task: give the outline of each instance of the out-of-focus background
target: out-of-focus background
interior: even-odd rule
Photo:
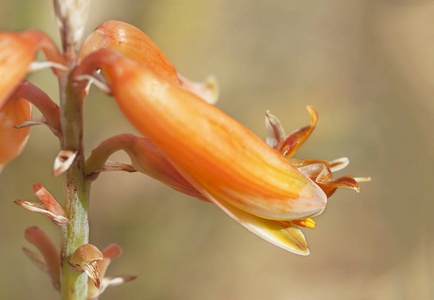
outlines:
[[[310,256],[302,257],[286,252],[253,235],[212,205],[184,196],[140,174],[103,174],[93,186],[90,216],[92,243],[102,248],[113,242],[123,246],[123,256],[112,262],[107,275],[132,274],[141,276],[133,282],[108,289],[101,299],[211,299],[278,299],[434,299],[434,227],[429,220],[434,207],[432,192],[434,101],[434,6],[433,1],[339,0],[311,1],[283,0],[254,1],[240,0],[110,0],[93,0],[85,35],[102,22],[111,19],[126,21],[145,31],[184,75],[198,81],[211,73],[218,78],[220,85],[219,107],[259,135],[265,138],[264,113],[267,109],[278,116],[288,132],[309,124],[306,104],[318,109],[320,122],[313,135],[297,154],[299,158],[333,159],[344,156],[351,158],[349,167],[335,175],[372,176],[373,182],[361,185],[361,194],[341,189],[331,198],[324,214],[316,218],[318,228],[304,231],[311,250]],[[23,237],[26,227],[37,225],[59,243],[59,231],[47,218],[27,212],[12,203],[14,199],[36,200],[32,193],[32,183],[40,182],[58,199],[62,198],[61,179],[50,176],[53,160],[58,151],[58,143],[46,128],[34,128],[23,154],[6,166],[0,176],[0,299],[58,299],[46,275],[40,273],[21,251],[22,246],[34,249]],[[112,99],[94,88],[85,103],[87,153],[104,139],[117,133],[136,132],[121,115]],[[32,27],[45,31],[59,43],[51,1],[0,0],[0,29],[19,31]],[[29,75],[29,79],[57,100],[56,81],[50,70]],[[125,155],[120,154],[111,159],[129,162]]]

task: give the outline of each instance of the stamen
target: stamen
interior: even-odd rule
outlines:
[[[354,177],[354,180],[359,183],[363,183],[372,181],[371,180],[371,177]]]
[[[18,129],[20,129],[34,126],[41,125],[47,125],[46,121],[45,123],[45,118],[41,116],[42,117],[37,117],[27,121],[19,123],[13,126],[13,128]]]
[[[137,278],[137,276],[133,276],[125,275],[125,276],[107,277],[106,277],[102,280],[106,280],[107,281],[106,285],[109,286],[116,286],[129,281],[133,280]]]
[[[105,83],[95,77],[90,75],[84,74],[85,75],[80,75],[75,77],[75,78],[77,81],[86,80],[88,81],[88,83],[85,89],[86,89],[86,93],[88,93],[91,85],[93,84],[97,87],[102,91],[107,94],[111,94],[111,88]]]
[[[316,227],[316,223],[313,219],[309,218],[308,219],[300,220],[292,220],[291,222],[297,225],[302,227],[306,227],[312,229],[314,229]]]

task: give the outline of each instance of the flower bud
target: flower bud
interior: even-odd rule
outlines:
[[[85,272],[94,283],[97,289],[99,288],[101,283],[101,273],[99,268],[97,262],[103,260],[103,255],[99,249],[95,246],[91,244],[85,244],[76,249],[68,262],[71,267],[73,271],[78,273]]]

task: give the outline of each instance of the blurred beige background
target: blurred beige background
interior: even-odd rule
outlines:
[[[335,175],[372,176],[373,182],[361,185],[361,194],[341,189],[331,198],[324,214],[317,218],[317,229],[304,231],[311,250],[311,256],[302,257],[283,251],[250,233],[212,205],[189,198],[139,174],[103,174],[93,187],[90,217],[91,225],[91,242],[102,248],[114,241],[122,246],[125,254],[112,263],[107,275],[130,274],[141,275],[136,281],[107,290],[101,299],[202,299],[256,299],[434,299],[433,276],[434,227],[430,221],[430,212],[434,210],[431,192],[434,144],[432,129],[434,124],[434,1],[342,0],[307,1],[287,0],[250,1],[244,0],[112,0],[94,0],[92,6],[86,34],[105,20],[116,19],[129,22],[146,32],[185,76],[198,81],[210,74],[216,75],[221,85],[219,107],[264,138],[264,112],[268,109],[279,117],[288,132],[308,124],[309,118],[305,106],[312,105],[319,111],[320,122],[313,135],[296,157],[332,159],[348,155],[351,166]],[[0,176],[0,299],[58,299],[48,279],[35,268],[21,251],[22,246],[31,247],[23,238],[24,229],[37,224],[57,242],[60,234],[53,224],[43,216],[30,214],[11,203],[15,199],[36,200],[32,193],[32,183],[40,182],[58,198],[62,198],[61,180],[50,175],[53,160],[58,150],[57,140],[44,128],[34,128],[28,144],[21,156],[8,165]],[[87,153],[104,139],[117,133],[135,132],[120,113],[111,98],[94,89],[86,102],[86,131]],[[58,34],[52,14],[51,1],[0,0],[0,30],[22,30],[31,27],[46,31],[58,42]],[[48,70],[28,77],[57,100],[56,81]],[[112,159],[128,162],[123,154]]]

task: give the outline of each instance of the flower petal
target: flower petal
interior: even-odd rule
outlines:
[[[197,83],[189,80],[178,73],[173,65],[150,38],[144,32],[130,24],[114,20],[110,20],[97,27],[91,35],[84,42],[80,50],[80,57],[83,59],[91,53],[103,48],[115,50],[138,62],[144,63],[158,74],[164,77],[171,83],[180,85],[183,88],[195,94],[204,100],[210,103],[216,103],[218,96],[218,87],[216,79],[211,76],[206,79],[204,83]],[[105,72],[106,77],[110,75]],[[109,82],[111,78],[107,78]]]
[[[103,48],[116,50],[137,61],[144,63],[169,81],[175,83],[180,83],[175,67],[172,64],[164,55],[151,39],[143,32],[134,26],[124,22],[114,20],[110,20],[97,27],[86,39],[80,49],[80,57],[83,59],[91,53]]]
[[[283,249],[299,255],[307,255],[310,253],[304,235],[297,225],[295,225],[289,222],[283,226],[277,222],[259,217],[246,212],[231,205],[227,202],[221,199],[219,199],[213,196],[204,189],[197,183],[196,184],[203,195],[232,218],[238,222],[251,232],[271,243]]]
[[[26,75],[28,73],[30,64],[34,61],[38,49],[41,48],[49,61],[60,64],[64,64],[64,59],[52,41],[42,32],[35,30],[28,30],[22,33],[8,32],[0,32],[0,78],[2,79],[0,82],[0,109],[17,85]]]
[[[304,165],[298,169],[310,178],[320,186],[326,194],[328,198],[335,192],[337,188],[347,188],[352,189],[359,192],[359,186],[356,180],[350,176],[346,176],[338,178],[339,179],[332,180],[332,174],[326,164],[322,163],[312,163],[314,164]]]
[[[32,35],[26,32],[22,33],[2,32],[0,35],[0,78],[2,79],[0,82],[0,109],[17,85],[27,74],[29,66],[35,58],[38,45],[38,40]]]
[[[266,111],[265,123],[267,136],[266,139],[266,143],[270,146],[276,149],[280,142],[284,140],[286,136],[284,129],[281,124],[278,118],[272,114],[268,111]]]
[[[165,184],[178,191],[197,198],[201,200],[207,200],[175,169],[161,152],[149,139],[136,137],[130,151],[127,152],[131,158],[133,166],[140,172],[160,181]]]
[[[30,132],[30,128],[15,129],[14,125],[28,120],[32,118],[32,107],[30,103],[21,98],[12,98],[0,109],[0,171],[6,163],[20,154],[26,143]]]
[[[144,65],[131,60],[121,55],[106,51],[97,55],[109,55],[109,68],[113,81],[111,86],[117,103],[125,115],[134,126],[157,146],[182,175],[189,174],[205,189],[212,195],[220,198],[238,208],[264,218],[283,220],[304,218],[322,213],[326,204],[326,196],[321,189],[289,163],[278,153],[246,128],[215,107],[205,102],[201,99],[166,80]]]
[[[292,157],[301,146],[307,139],[311,134],[315,128],[318,122],[318,114],[313,107],[307,106],[311,119],[311,123],[307,126],[295,131],[291,133],[281,145],[279,145],[279,150],[284,156],[288,158]]]

